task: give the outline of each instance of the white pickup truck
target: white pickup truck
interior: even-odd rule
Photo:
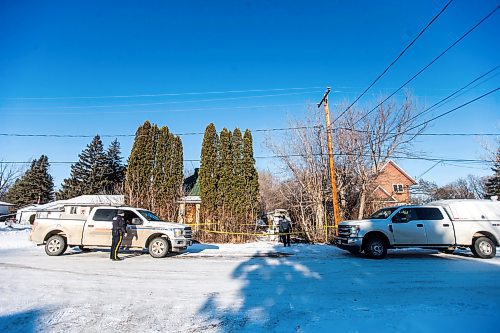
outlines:
[[[40,245],[44,244],[46,253],[51,256],[55,256],[63,254],[68,246],[79,246],[82,250],[91,247],[110,247],[112,240],[112,220],[117,214],[118,209],[124,210],[127,223],[127,232],[123,239],[122,246],[129,248],[148,249],[151,256],[158,258],[165,257],[170,251],[177,252],[187,249],[192,243],[191,228],[186,225],[175,223],[164,222],[153,213],[144,209],[128,207],[94,206],[96,207],[69,206],[60,211],[38,211],[30,235],[30,240]]]
[[[335,239],[335,243],[339,248],[347,250],[354,254],[364,252],[367,257],[378,259],[385,257],[389,248],[403,248],[414,247],[438,249],[449,254],[458,248],[470,248],[475,257],[484,258],[493,258],[496,254],[496,247],[500,245],[500,202],[487,200],[443,200],[432,202],[426,205],[389,207],[379,210],[368,219],[340,222],[338,230],[338,235]]]

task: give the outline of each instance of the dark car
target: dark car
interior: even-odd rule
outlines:
[[[11,221],[16,219],[16,214],[14,213],[12,214],[0,215],[0,222],[2,222]]]

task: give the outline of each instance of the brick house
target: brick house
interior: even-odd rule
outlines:
[[[409,194],[410,187],[418,183],[399,166],[394,161],[390,160],[383,165],[379,174],[373,183],[375,188],[372,193],[371,198],[372,209],[375,210],[383,207],[401,205],[410,203],[410,192]]]

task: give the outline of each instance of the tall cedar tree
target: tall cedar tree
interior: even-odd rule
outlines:
[[[183,178],[183,158],[182,143],[179,137],[174,135],[164,126],[158,129],[157,125],[151,125],[147,120],[137,131],[126,175],[126,199],[129,204],[152,210],[159,214],[165,220],[175,220],[178,208],[177,201],[181,193]]]
[[[258,173],[255,166],[255,162],[253,150],[253,141],[251,132],[247,129],[244,134],[243,141],[243,162],[244,182],[245,186],[244,191],[244,208],[247,220],[252,220],[256,218],[258,212],[259,202],[259,190]]]
[[[232,139],[232,177],[231,188],[233,201],[231,206],[234,218],[240,221],[244,218],[243,213],[245,210],[244,195],[245,197],[245,184],[243,162],[243,140],[241,131],[237,128],[233,130]]]
[[[233,174],[232,143],[232,133],[225,128],[224,127],[220,134],[219,157],[218,180],[217,194],[219,208],[221,216],[224,222],[228,222],[228,218],[232,217],[231,210],[234,200],[233,182],[232,178]]]
[[[49,172],[49,166],[48,157],[43,154],[40,158],[32,161],[30,169],[26,171],[24,175],[17,179],[6,195],[6,200],[18,207],[35,203],[43,204],[52,201],[54,197],[54,189],[53,179]]]
[[[134,143],[132,149],[128,162],[125,184],[125,199],[128,205],[145,208],[149,208],[149,196],[151,177],[153,162],[153,147],[151,133],[151,124],[146,120],[143,125],[139,126],[136,132]]]
[[[500,148],[498,148],[497,151],[496,156],[496,160],[492,169],[492,171],[495,173],[487,180],[486,185],[486,196],[487,198],[491,198],[493,196],[498,196],[500,199]]]
[[[57,194],[58,199],[66,199],[80,195],[93,194],[109,194],[108,189],[113,186],[109,185],[109,162],[107,154],[104,150],[102,142],[99,135],[96,135],[90,144],[89,143],[79,156],[79,161],[72,165],[70,177],[63,181],[62,188]]]
[[[219,139],[216,129],[213,123],[211,123],[206,127],[202,144],[199,173],[200,195],[201,198],[204,218],[209,221],[213,222],[216,217],[217,207],[218,169],[218,161]]]

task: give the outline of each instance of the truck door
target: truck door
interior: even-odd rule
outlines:
[[[111,246],[112,240],[112,219],[117,215],[117,209],[109,208],[101,208],[96,210],[96,211],[92,217],[92,219],[87,221],[84,228],[83,239],[83,245],[102,246]]]
[[[424,224],[420,221],[418,219],[417,213],[415,208],[403,208],[397,213],[393,216],[391,225],[394,238],[395,242],[395,245],[427,245],[427,239]]]
[[[122,246],[127,247],[142,247],[144,241],[144,231],[141,225],[136,226],[132,224],[132,218],[138,218],[142,220],[142,218],[138,216],[135,212],[128,210],[124,210],[125,215],[124,218],[127,224],[127,232],[123,239]]]
[[[419,221],[424,224],[425,231],[427,236],[427,241],[428,245],[451,245],[455,244],[455,238],[454,231],[452,223],[449,219],[445,218],[439,208],[433,207],[429,207],[427,208],[423,207],[421,208],[416,208]]]

